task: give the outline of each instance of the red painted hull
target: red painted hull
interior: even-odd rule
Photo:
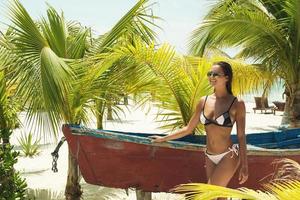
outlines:
[[[66,137],[72,154],[77,158],[82,175],[87,183],[109,187],[120,188],[136,188],[151,192],[166,192],[178,184],[194,182],[198,182],[205,183],[207,180],[204,165],[205,160],[203,148],[192,150],[179,149],[159,146],[140,144],[132,142],[121,141],[104,138],[97,138],[89,136],[71,134],[71,129],[67,126],[63,126],[63,132]],[[276,152],[252,152],[248,151],[249,175],[248,181],[242,185],[238,184],[237,172],[228,186],[233,188],[240,187],[246,187],[256,189],[269,180],[269,178],[265,178],[274,171],[274,166],[270,164],[276,159],[281,158],[290,158],[300,163],[300,156],[297,152],[293,152],[288,155]]]

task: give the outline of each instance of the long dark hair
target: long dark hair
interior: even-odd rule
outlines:
[[[221,67],[223,71],[224,75],[228,76],[228,81],[226,83],[226,88],[229,94],[233,95],[232,90],[232,84],[233,74],[231,65],[229,63],[222,61],[218,62],[213,63],[213,65],[217,65]]]

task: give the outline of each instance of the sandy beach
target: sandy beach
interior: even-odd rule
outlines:
[[[52,159],[51,152],[56,148],[56,142],[52,140],[44,141],[45,144],[41,145],[40,154],[32,158],[20,156],[18,162],[15,166],[17,170],[21,172],[22,177],[26,178],[28,188],[39,191],[40,193],[47,194],[51,191],[53,199],[64,199],[63,193],[67,176],[67,144],[65,143],[61,148],[59,152],[58,167],[58,172],[54,174],[51,170]],[[155,122],[156,109],[152,107],[148,107],[135,109],[133,107],[129,107],[131,112],[126,111],[125,115],[121,115],[122,123],[115,121],[106,121],[104,125],[106,129],[139,132],[162,133],[165,131],[158,129],[159,124]],[[268,131],[278,129],[282,118],[282,112],[276,112],[276,115],[270,114],[262,114],[258,111],[255,115],[252,109],[256,105],[252,103],[246,103],[246,133],[248,134]],[[118,200],[136,200],[135,194],[133,189],[129,189],[128,196],[125,190],[95,186],[88,184],[81,180],[84,196],[83,194],[83,199],[94,200],[94,199],[101,200],[111,199]],[[179,199],[178,195],[163,193],[153,193],[153,199],[163,199],[167,200]],[[15,149],[21,149],[18,145],[17,139],[22,132],[28,132],[26,128],[15,130],[15,131],[11,140],[15,147]],[[95,128],[95,123],[91,122],[90,127]],[[46,199],[47,197],[41,195],[40,199]],[[24,120],[24,115],[21,114],[21,120]],[[235,126],[233,129],[233,134],[235,134]],[[59,136],[63,136],[61,132]]]

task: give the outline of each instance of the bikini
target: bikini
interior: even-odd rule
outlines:
[[[200,114],[200,122],[206,126],[206,125],[213,124],[224,127],[233,127],[233,123],[231,120],[229,112],[236,98],[236,96],[233,100],[227,111],[220,115],[214,120],[212,119],[208,119],[204,114],[205,105],[207,100],[207,97],[209,96],[206,96],[202,112]],[[231,152],[232,153],[231,157],[232,159],[235,153],[238,157],[238,151],[239,147],[238,144],[233,144],[231,148],[230,146],[227,151],[223,153],[219,154],[209,154],[206,149],[205,154],[213,163],[217,164],[221,161],[224,156]]]

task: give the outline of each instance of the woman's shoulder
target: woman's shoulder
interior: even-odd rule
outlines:
[[[201,96],[198,102],[198,104],[203,104],[204,100],[205,102],[206,100],[209,96],[210,95],[204,95],[206,96]]]
[[[242,98],[238,97],[235,96],[234,98],[236,99],[237,103],[241,104],[245,104],[244,100]]]
[[[196,107],[198,110],[202,110],[203,107],[206,100],[206,98],[210,95],[205,95],[207,96],[201,96],[198,102]]]
[[[237,109],[239,110],[243,109],[244,111],[245,107],[245,103],[243,99],[239,97],[234,97],[237,99],[235,101]]]

